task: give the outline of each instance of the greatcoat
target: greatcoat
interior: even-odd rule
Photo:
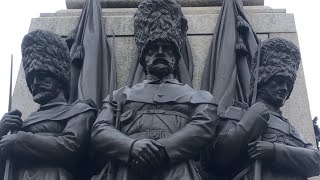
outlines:
[[[268,160],[262,161],[262,180],[307,180],[307,177],[317,176],[320,172],[320,152],[309,143],[305,139],[291,123],[279,113],[269,111],[270,118],[267,122],[259,113],[252,111],[248,111],[243,108],[232,106],[227,110],[225,114],[221,116],[221,122],[217,130],[218,135],[217,140],[213,146],[210,146],[203,158],[203,162],[206,169],[222,179],[230,180],[234,178],[238,175],[237,180],[253,180],[253,168],[254,160],[249,158],[248,151],[248,143],[257,140],[260,134],[263,141],[274,143],[274,156]]]
[[[73,104],[69,104],[62,102],[48,104],[41,106],[37,111],[30,114],[23,124],[21,129],[17,133],[17,137],[13,147],[12,156],[14,180],[76,180],[85,179],[87,167],[84,166],[86,157],[88,144],[90,139],[90,130],[96,115],[96,110],[83,101],[78,101]],[[1,161],[4,160],[8,157],[1,157]],[[4,166],[4,162],[2,161],[2,165]]]
[[[136,85],[131,88],[125,86],[113,94],[116,102],[119,97],[124,104],[120,120],[121,126],[119,130],[114,127],[114,108],[110,106],[108,97],[105,101],[104,108],[94,124],[92,132],[92,143],[96,151],[101,158],[117,162],[117,167],[113,178],[117,180],[171,180],[175,179],[194,180],[201,180],[199,172],[195,165],[195,160],[201,151],[209,142],[213,140],[215,133],[215,128],[218,123],[216,112],[216,106],[212,95],[206,91],[197,91],[193,89],[188,85],[183,85],[174,79],[156,80],[158,79],[150,79]],[[164,146],[169,159],[164,166],[159,169],[145,170],[143,175],[135,172],[130,166],[130,149],[135,140],[141,139],[153,139],[161,142]],[[102,179],[110,179],[106,174]]]

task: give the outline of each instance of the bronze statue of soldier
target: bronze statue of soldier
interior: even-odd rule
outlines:
[[[1,164],[4,165],[3,161],[9,157],[14,165],[13,174],[13,180],[66,180],[85,179],[86,174],[81,173],[86,171],[82,157],[86,157],[88,144],[90,139],[90,129],[95,119],[96,114],[96,110],[89,105],[86,101],[79,101],[72,104],[66,103],[69,97],[70,85],[70,63],[69,52],[66,44],[62,38],[52,32],[41,30],[37,30],[27,34],[24,38],[21,46],[23,67],[25,72],[27,85],[33,97],[34,102],[38,103],[40,106],[38,110],[30,114],[25,121],[21,121],[21,112],[18,110],[14,110],[5,114],[1,120],[0,129],[1,134],[0,149]],[[16,134],[5,135],[10,131],[17,130]],[[1,171],[5,170],[2,165]]]
[[[112,161],[111,165],[105,167],[100,174],[91,179],[142,180],[170,180],[174,179],[195,180],[200,180],[199,171],[195,168],[194,161],[201,150],[214,138],[216,126],[218,122],[216,114],[216,107],[213,96],[208,91],[196,91],[188,85],[183,85],[175,79],[178,69],[178,64],[181,58],[181,45],[187,30],[186,21],[183,17],[180,6],[175,0],[144,0],[139,6],[134,18],[134,30],[135,38],[139,52],[139,60],[144,69],[147,79],[131,88],[123,87],[113,93],[112,97],[107,97],[104,102],[104,106],[92,129],[92,144],[97,156],[105,163]],[[113,105],[117,103],[117,108]]]
[[[319,175],[320,152],[304,139],[304,138],[291,124],[282,114],[280,109],[289,97],[292,91],[301,59],[299,49],[291,42],[281,38],[274,38],[263,42],[260,49],[260,53],[256,53],[256,61],[252,65],[252,74],[251,83],[253,88],[255,80],[254,77],[258,73],[257,86],[257,103],[253,105],[248,109],[240,105],[235,105],[230,107],[221,118],[221,122],[217,129],[218,136],[215,142],[203,156],[204,168],[222,179],[245,179],[252,180],[254,172],[254,160],[262,161],[261,180],[281,180],[285,179],[292,180],[305,180],[310,177]],[[257,140],[260,135],[262,140]]]

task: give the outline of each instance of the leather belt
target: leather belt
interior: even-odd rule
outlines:
[[[45,136],[52,136],[56,137],[60,135],[59,133],[43,132],[39,132],[37,133],[33,133],[35,134]]]
[[[165,138],[170,136],[171,134],[171,133],[165,130],[146,130],[148,131],[136,133],[128,136],[132,137],[130,138],[139,139],[152,139],[156,140]]]
[[[140,114],[157,114],[170,115],[174,115],[179,116],[183,118],[188,119],[189,117],[187,115],[180,112],[174,111],[165,110],[157,109],[152,109],[150,110],[143,110],[137,111],[136,115],[137,113],[137,115]]]

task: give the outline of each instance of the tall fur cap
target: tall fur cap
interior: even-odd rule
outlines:
[[[69,51],[66,43],[61,37],[54,33],[49,31],[43,30],[36,30],[29,33],[24,37],[21,45],[22,59],[23,67],[25,72],[27,84],[30,91],[31,90],[32,76],[34,72],[40,71],[48,73],[57,78],[61,82],[63,86],[66,94],[68,98],[70,87],[70,77],[71,79],[70,70],[70,62]]]
[[[291,42],[285,39],[281,38],[272,38],[262,43],[260,51],[260,55],[258,79],[258,89],[263,86],[271,78],[275,76],[282,76],[288,79],[289,85],[288,83],[290,93],[292,92],[295,81],[297,76],[297,72],[301,61],[301,57],[299,48]],[[253,82],[254,74],[254,70],[256,70],[256,63],[253,63],[252,68],[252,78],[251,82]],[[255,55],[255,61],[252,62],[257,62],[258,50]]]
[[[179,60],[181,56],[180,50],[186,35],[186,32],[188,28],[187,21],[184,17],[181,10],[181,6],[174,0],[144,0],[139,6],[137,11],[134,16],[134,31],[135,39],[137,46],[139,54],[139,58],[140,62],[144,60],[146,51],[149,43],[151,43],[157,40],[161,40],[172,43],[176,48]]]

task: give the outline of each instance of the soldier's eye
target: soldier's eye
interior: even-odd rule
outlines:
[[[165,52],[166,51],[168,53],[172,54],[174,49],[173,46],[169,45],[165,45],[163,48]]]
[[[151,55],[156,51],[156,47],[155,46],[151,46],[147,51],[147,55]]]

